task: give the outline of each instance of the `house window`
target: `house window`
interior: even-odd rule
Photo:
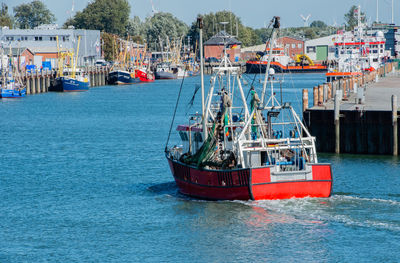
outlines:
[[[302,48],[302,44],[300,43],[298,43],[298,48],[301,49]]]
[[[6,40],[9,41],[13,41],[14,39],[14,37],[6,37]]]
[[[296,44],[293,43],[292,46],[292,48],[296,48]]]
[[[42,36],[35,36],[35,41],[42,41]]]
[[[316,51],[316,47],[314,46],[308,46],[307,49],[307,53],[315,53]]]
[[[50,40],[51,41],[56,41],[56,37],[52,37],[51,35]]]

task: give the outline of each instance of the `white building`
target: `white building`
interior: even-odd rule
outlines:
[[[334,43],[336,40],[337,36],[336,34],[328,36],[319,38],[305,41],[305,53],[314,61],[321,61],[330,60],[334,59],[335,55],[335,47]]]
[[[78,65],[93,65],[95,61],[101,57],[101,47],[100,30],[90,30],[67,28],[69,29],[61,29],[56,25],[42,25],[34,29],[10,29],[7,27],[0,28],[0,35],[1,47],[6,48],[12,47],[13,48],[19,48],[23,47],[33,49],[45,49],[54,50],[57,46],[56,38],[58,35],[59,45],[63,48],[65,48],[77,50],[78,41],[78,37],[81,36],[79,52]]]

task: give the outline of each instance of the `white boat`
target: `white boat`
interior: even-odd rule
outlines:
[[[339,78],[361,75],[365,71],[374,71],[383,65],[384,59],[388,55],[385,49],[385,44],[386,40],[382,31],[378,31],[373,35],[367,34],[366,28],[366,24],[361,22],[361,11],[359,5],[358,10],[358,24],[353,31],[345,31],[347,32],[340,31],[334,39],[335,51],[335,61],[328,69],[328,73],[326,74],[328,82],[332,81]]]

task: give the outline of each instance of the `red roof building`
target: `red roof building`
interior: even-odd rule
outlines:
[[[220,31],[219,33],[212,37],[204,43],[204,56],[206,60],[210,58],[214,58],[221,59],[224,51],[224,47],[227,47],[227,53],[229,58],[231,62],[239,61],[241,50],[241,42],[232,36],[231,36],[224,31]]]

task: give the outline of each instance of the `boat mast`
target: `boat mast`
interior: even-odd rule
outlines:
[[[202,123],[204,142],[207,138],[207,134],[206,125],[207,120],[205,120],[205,101],[204,94],[205,92],[204,87],[204,83],[203,54],[203,31],[202,33],[203,27],[203,21],[202,17],[198,17],[197,22],[199,30],[200,44],[200,63],[201,83],[201,92],[202,112]]]
[[[261,97],[261,105],[264,105],[264,100],[267,83],[269,75],[270,64],[272,59],[273,45],[274,42],[277,34],[277,30],[278,30],[280,26],[280,21],[279,23],[280,17],[275,16],[272,21],[274,23],[273,25],[273,29],[272,36],[269,42],[269,49],[270,47],[269,53],[267,66],[263,85],[263,89]]]
[[[76,69],[78,61],[78,57],[79,53],[80,42],[81,36],[78,36],[78,42],[76,55],[74,60],[72,57],[73,60],[73,63],[72,78],[75,78],[76,73]]]

